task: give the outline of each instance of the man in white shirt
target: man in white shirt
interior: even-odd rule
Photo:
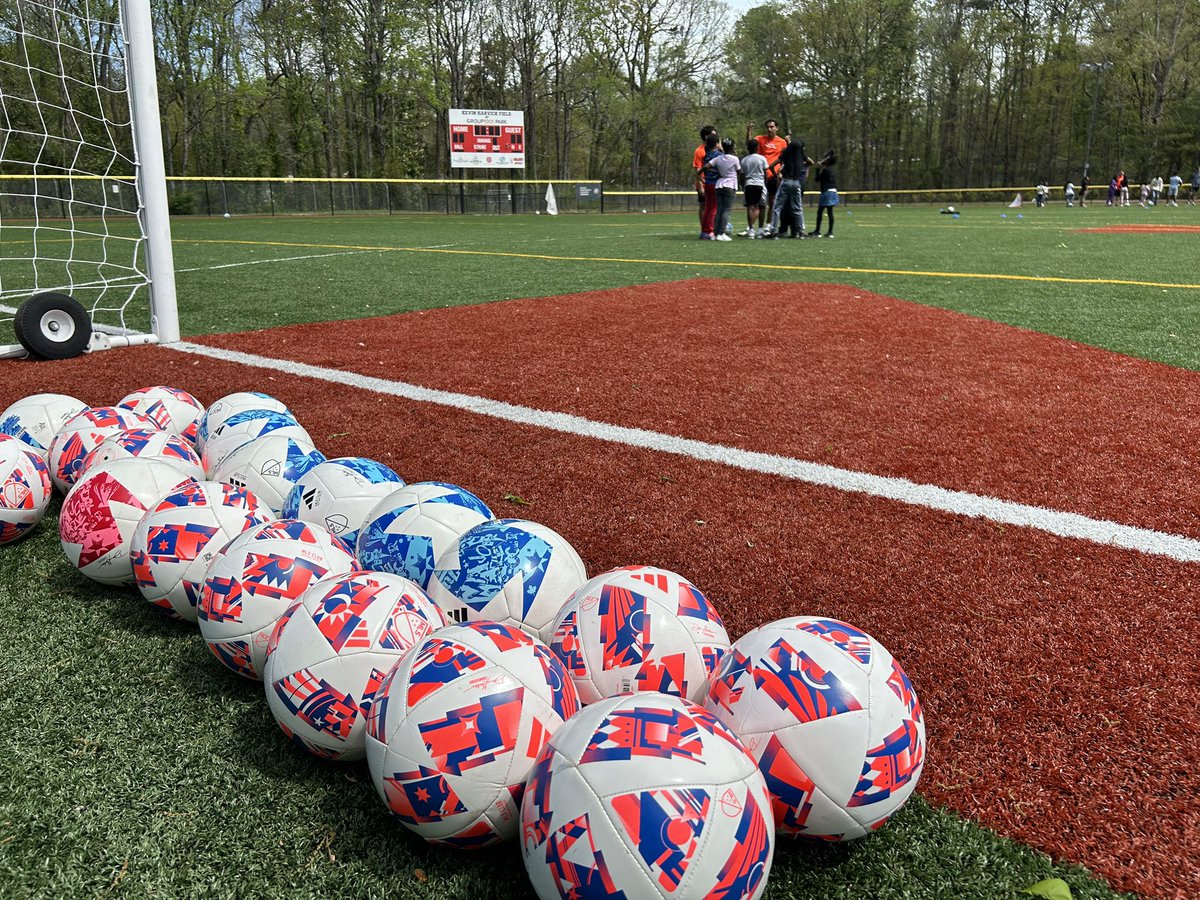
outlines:
[[[740,234],[749,238],[762,237],[765,224],[766,204],[765,204],[767,159],[759,152],[759,141],[752,137],[747,143],[747,155],[741,159],[741,166],[744,179],[744,199],[747,215],[747,229]]]

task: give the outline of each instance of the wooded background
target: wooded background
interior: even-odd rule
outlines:
[[[1106,183],[1118,167],[1134,180],[1180,173],[1187,179],[1200,157],[1200,0],[813,0],[805,3],[771,2],[737,14],[719,0],[437,0],[153,0],[167,170],[170,175],[441,177],[449,174],[446,110],[452,107],[525,110],[528,178],[589,179],[644,189],[687,186],[699,126],[710,122],[742,145],[747,121],[775,117],[817,153],[834,147],[842,158],[841,184],[860,189],[1079,183],[1094,109],[1095,125],[1090,155],[1092,183]],[[0,4],[0,62],[19,63],[54,52],[50,44],[22,45],[16,33],[45,15],[45,0]],[[10,130],[21,90],[54,93],[53,78],[36,73],[23,85],[11,65],[0,68]],[[58,6],[104,17],[113,0],[59,0]],[[25,135],[9,133],[5,158],[16,158]],[[117,67],[101,66],[100,79],[115,84],[123,77]],[[58,28],[60,46],[76,40],[70,24]],[[481,178],[521,174],[492,170]]]

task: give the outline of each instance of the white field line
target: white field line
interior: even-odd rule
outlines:
[[[1200,541],[1182,536],[941,487],[907,480],[836,468],[827,465],[595,421],[574,415],[539,410],[474,396],[444,391],[291,361],[270,358],[185,342],[162,345],[183,352],[333,383],[420,402],[426,402],[512,422],[695,459],[791,479],[818,486],[892,500],[919,507],[1016,526],[1032,528],[1062,537],[1167,557],[1184,562],[1200,562]]]
[[[177,269],[176,273],[190,273],[217,270],[245,266],[305,260],[340,256],[355,255],[367,253],[388,252],[386,247],[379,250],[356,250],[276,258],[268,258],[207,266]]]

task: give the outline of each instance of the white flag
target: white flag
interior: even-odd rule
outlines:
[[[558,214],[558,209],[554,190],[552,184],[548,184],[545,198],[547,214],[554,216]]]
[[[1020,193],[1018,193],[1013,201],[1009,204],[1009,208],[1018,208],[1022,207],[1022,197]]]

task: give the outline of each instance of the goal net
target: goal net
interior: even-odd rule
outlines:
[[[13,319],[18,306],[32,295],[53,292],[71,295],[91,313],[95,346],[177,340],[178,334],[148,0],[8,0],[0,3],[0,355],[19,355]]]

